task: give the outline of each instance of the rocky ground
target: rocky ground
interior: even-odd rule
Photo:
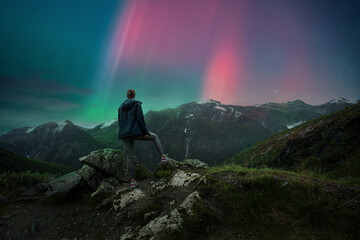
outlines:
[[[81,159],[84,165],[82,169],[54,179],[49,179],[36,185],[19,189],[11,196],[0,198],[0,239],[170,239],[346,239],[356,239],[359,235],[360,187],[282,171],[264,170],[249,170],[232,166],[228,168],[224,167],[219,171],[207,169],[207,165],[197,160],[191,159],[180,162],[171,159],[167,162],[159,164],[158,168],[151,174],[137,162],[137,169],[138,188],[130,190],[124,154],[121,150],[105,149],[96,151]]]
[[[125,169],[123,152],[114,150],[94,152],[81,160],[86,164],[82,169],[56,179],[51,179],[45,182],[26,188],[20,189],[10,202],[2,205],[3,216],[0,223],[1,239],[117,239],[144,239],[179,230],[182,226],[183,220],[182,216],[193,214],[191,209],[194,203],[202,199],[194,188],[199,183],[205,181],[204,177],[198,173],[180,170],[181,168],[190,169],[197,169],[207,167],[207,165],[195,160],[191,160],[180,166],[176,161],[171,159],[166,163],[162,163],[153,177],[138,181],[139,187],[130,191],[129,187],[128,176]],[[121,159],[120,163],[115,164],[115,159]]]

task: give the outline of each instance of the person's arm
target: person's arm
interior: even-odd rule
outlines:
[[[147,131],[146,125],[144,119],[143,113],[141,105],[141,103],[139,102],[136,107],[137,107],[136,115],[137,115],[136,117],[140,127],[143,135],[145,136],[146,135],[150,135],[148,129]]]

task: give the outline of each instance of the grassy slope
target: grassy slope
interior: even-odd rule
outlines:
[[[53,163],[27,158],[23,156],[5,149],[0,148],[0,172],[22,172],[27,171],[43,173],[67,173],[73,170],[72,168]]]
[[[219,167],[213,167],[207,170],[208,182],[200,184],[196,188],[204,201],[198,203],[192,208],[195,214],[185,219],[183,231],[175,234],[167,235],[162,239],[287,239],[357,239],[360,233],[359,194],[359,187],[335,181],[283,170],[271,169],[251,169],[242,167],[238,165],[230,165]]]
[[[328,177],[335,178],[354,178],[358,179],[360,176],[360,104],[356,104],[339,111],[308,122],[297,127],[283,132],[257,144],[243,151],[229,159],[227,163],[235,163],[249,167],[264,167],[279,168],[298,171],[307,171],[314,172],[318,174],[324,174]]]

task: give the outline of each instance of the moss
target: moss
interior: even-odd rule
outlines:
[[[152,177],[152,175],[151,170],[150,172],[147,168],[146,169],[144,165],[140,164],[136,167],[135,172],[135,179],[140,180],[147,179],[151,177]]]
[[[161,170],[157,170],[154,172],[154,176],[157,180],[158,179],[171,176],[173,172],[173,170],[167,170],[163,169],[165,170],[159,169]]]

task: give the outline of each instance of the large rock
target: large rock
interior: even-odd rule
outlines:
[[[127,228],[127,232],[121,236],[120,240],[124,240],[137,239],[137,240],[144,239],[158,239],[162,234],[167,233],[172,233],[178,231],[182,228],[184,222],[183,217],[185,215],[193,215],[192,208],[196,201],[201,201],[201,199],[198,192],[196,191],[188,195],[188,196],[179,207],[172,210],[170,214],[158,217],[149,222],[149,223],[140,229]]]
[[[119,199],[114,199],[113,204],[114,211],[115,210],[121,209],[123,208],[129,204],[142,198],[146,197],[146,195],[142,190],[138,189],[135,189],[131,191],[123,194],[122,194]]]
[[[121,182],[126,182],[130,180],[130,179],[127,167],[126,155],[124,151],[116,149],[107,148],[107,149],[96,150],[92,152],[88,155],[84,157],[78,159],[84,164],[94,168],[116,178]],[[137,165],[138,161],[135,158],[135,164]]]
[[[69,173],[54,179],[48,182],[48,189],[45,193],[47,196],[55,194],[66,194],[80,184],[81,180],[82,179],[80,175],[75,172],[71,172]]]
[[[176,170],[169,182],[168,185],[174,187],[185,187],[189,185],[192,182],[196,180],[201,181],[201,180],[205,180],[205,177],[197,173],[188,173],[178,169],[179,170]]]
[[[202,168],[204,169],[208,168],[208,164],[207,164],[203,162],[198,159],[187,159],[181,162],[178,163],[184,167],[192,168],[194,169],[198,168]]]
[[[180,162],[170,158],[169,157],[168,161],[162,162],[160,162],[158,166],[155,170],[155,172],[159,170],[173,170],[181,168],[186,169],[197,169],[201,168],[205,169],[209,166],[205,163],[197,159],[187,159],[183,161],[180,161]]]
[[[105,174],[99,171],[96,171],[96,169],[87,165],[84,165],[82,168],[76,171],[92,189],[97,189],[100,185],[103,179],[107,177]]]
[[[103,179],[100,185],[95,192],[92,193],[91,197],[93,197],[100,194],[105,194],[114,192],[115,189],[119,184],[118,180],[114,178],[105,178],[107,179]]]

